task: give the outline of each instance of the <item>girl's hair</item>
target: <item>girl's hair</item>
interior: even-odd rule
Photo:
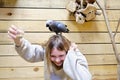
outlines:
[[[53,66],[51,61],[50,58],[50,54],[52,49],[55,48],[61,51],[66,51],[67,54],[67,50],[68,51],[71,44],[71,43],[68,39],[61,35],[54,35],[50,37],[46,44],[46,54],[45,54],[47,66],[48,70],[50,73],[54,71],[53,70],[54,66]]]

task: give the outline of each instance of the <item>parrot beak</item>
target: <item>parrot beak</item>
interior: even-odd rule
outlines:
[[[49,27],[49,24],[46,24],[46,27]]]

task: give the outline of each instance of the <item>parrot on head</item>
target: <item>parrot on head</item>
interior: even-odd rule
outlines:
[[[63,33],[61,32],[68,33],[69,31],[70,30],[66,27],[68,26],[60,22],[52,20],[47,20],[46,23],[46,27],[48,27],[50,31],[55,32],[57,34],[61,33],[59,34]]]

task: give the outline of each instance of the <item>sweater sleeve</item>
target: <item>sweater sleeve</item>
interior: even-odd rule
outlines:
[[[44,54],[45,52],[43,47],[39,45],[33,45],[28,41],[26,39],[22,38],[22,42],[21,46],[18,46],[20,47],[15,46],[15,49],[20,56],[24,59],[29,62],[37,62],[45,60],[44,59]]]
[[[73,80],[92,80],[92,77],[90,71],[89,73],[88,65],[87,61],[84,55],[77,49],[76,51],[72,50],[69,50],[65,59],[63,66],[63,68],[66,74]]]

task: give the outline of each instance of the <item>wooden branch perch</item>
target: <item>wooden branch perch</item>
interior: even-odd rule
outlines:
[[[103,13],[106,24],[110,38],[113,46],[113,51],[114,49],[115,54],[118,64],[120,64],[120,60],[117,48],[115,42],[112,32],[111,28],[110,27],[110,26],[106,12],[104,5],[102,5],[101,0],[96,0],[97,5],[100,7]]]
[[[120,60],[118,51],[116,45],[114,36],[110,27],[110,26],[106,12],[104,4],[103,6],[101,0],[96,0],[97,5],[99,6],[103,13],[106,24],[108,31],[111,41],[113,48],[114,53],[118,64],[117,63],[118,73],[118,80],[120,80]]]
[[[118,28],[120,23],[120,19],[119,19],[116,29],[114,34],[114,38],[115,38],[117,31],[118,33]]]

